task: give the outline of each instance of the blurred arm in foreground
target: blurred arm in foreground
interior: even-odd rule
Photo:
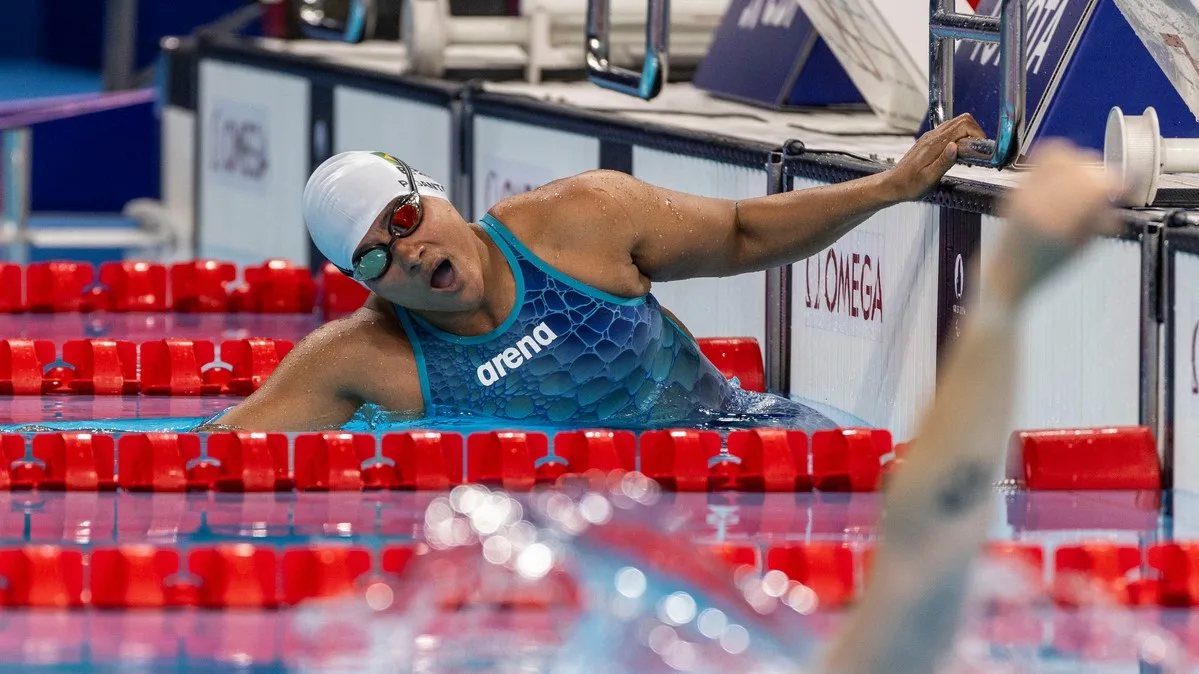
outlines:
[[[1059,268],[1093,236],[1117,231],[1121,223],[1107,201],[1107,183],[1101,171],[1091,167],[1098,160],[1056,141],[1042,145],[1035,157],[1037,165],[1003,204],[1002,215],[1008,220],[997,252],[982,270],[980,300],[967,315],[965,330],[949,356],[947,371],[938,383],[935,400],[907,454],[907,464],[893,476],[885,495],[881,544],[862,599],[829,652],[823,671],[841,674],[932,672],[952,645],[960,619],[973,559],[979,553],[992,517],[992,483],[1001,476],[1012,405],[1017,346],[1017,316],[1030,292]]]

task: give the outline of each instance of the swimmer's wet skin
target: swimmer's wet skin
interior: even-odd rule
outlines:
[[[332,157],[315,170],[304,190],[303,213],[314,243],[331,262],[373,291],[365,306],[350,317],[324,325],[300,342],[256,393],[215,420],[223,426],[251,430],[307,431],[341,427],[366,403],[401,412],[430,415],[458,411],[528,422],[566,419],[623,424],[686,423],[689,419],[764,407],[790,411],[806,429],[832,426],[829,419],[805,406],[774,396],[749,397],[725,380],[699,350],[687,330],[649,293],[652,282],[741,274],[790,263],[824,249],[883,207],[918,198],[935,186],[954,161],[959,144],[984,135],[972,118],[966,114],[926,134],[891,170],[854,181],[742,201],[710,198],[661,189],[619,172],[592,171],[498,202],[480,223],[466,223],[433,179],[382,152],[348,152]]]

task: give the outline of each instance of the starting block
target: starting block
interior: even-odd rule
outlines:
[[[732,99],[773,109],[846,105],[865,106],[865,100],[814,25],[794,0],[733,0],[726,11],[707,54],[700,63],[693,80],[695,86],[717,97]]]
[[[1165,3],[1152,0],[1026,0],[1025,10],[1026,108],[1024,112],[1025,130],[1015,151],[1019,157],[1027,155],[1039,137],[1064,137],[1083,147],[1103,151],[1109,113],[1116,106],[1133,115],[1155,107],[1162,135],[1172,138],[1199,138],[1199,9],[1188,3]],[[953,113],[972,112],[990,138],[997,133],[995,112],[999,110],[1000,54],[996,43],[960,42],[953,58],[955,96],[951,102]],[[982,0],[978,14],[997,18],[1005,0]]]

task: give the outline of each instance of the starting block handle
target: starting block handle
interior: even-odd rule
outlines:
[[[648,0],[645,60],[641,71],[637,72],[614,66],[610,62],[610,46],[611,0],[588,0],[586,31],[586,64],[589,80],[599,86],[647,100],[653,99],[660,93],[667,76],[670,7],[669,0]]]
[[[930,126],[935,128],[953,117],[953,88],[956,40],[965,40],[998,43],[1001,75],[999,120],[996,138],[971,144],[978,154],[959,156],[959,163],[1002,168],[1010,164],[1017,156],[1024,132],[1026,81],[1026,56],[1024,46],[1024,0],[1004,0],[999,18],[959,14],[954,11],[954,0],[930,0]]]

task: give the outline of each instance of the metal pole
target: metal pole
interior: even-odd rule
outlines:
[[[108,0],[107,7],[105,31],[104,76],[104,86],[107,91],[131,89],[135,83],[134,63],[135,59],[138,0]]]
[[[766,387],[769,392],[784,396],[790,395],[791,311],[792,266],[787,265],[766,270],[766,305],[764,359]],[[780,151],[771,152],[767,165],[768,173],[767,193],[772,195],[787,191],[789,182],[785,173],[784,153]]]
[[[30,160],[31,134],[27,127],[3,130],[0,134],[0,160],[4,161],[0,175],[3,179],[3,197],[0,215],[0,242],[6,241],[10,243],[9,261],[23,264],[27,261],[29,198],[31,164]]]

